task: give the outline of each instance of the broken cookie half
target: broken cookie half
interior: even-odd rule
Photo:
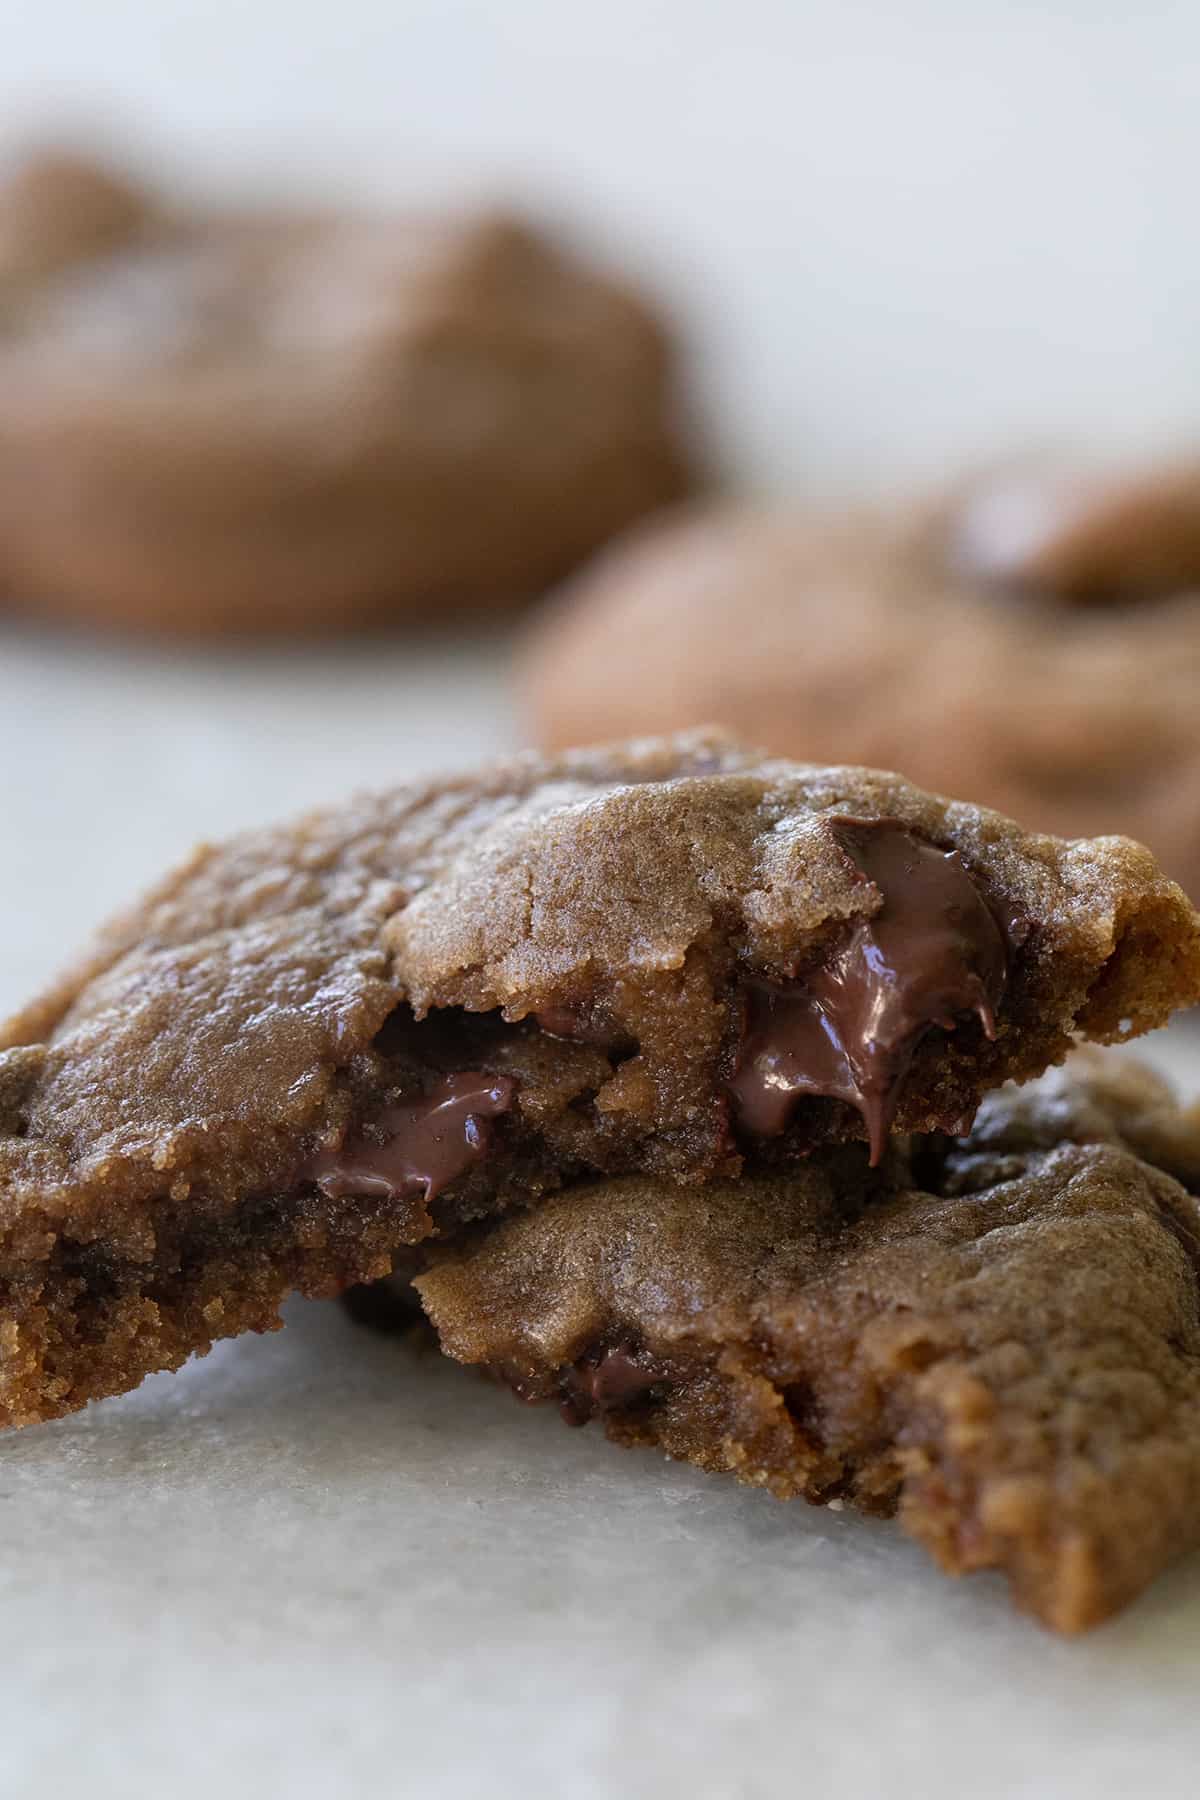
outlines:
[[[1060,1632],[1085,1630],[1130,1600],[1169,1560],[1200,1541],[1200,1200],[1133,1149],[1200,1171],[1200,1117],[1179,1112],[1156,1077],[1111,1058],[990,1099],[976,1135],[893,1144],[888,1167],[872,1169],[859,1148],[826,1149],[785,1175],[751,1176],[690,1192],[637,1177],[580,1186],[453,1249],[426,1248],[433,1265],[414,1284],[447,1352],[488,1369],[526,1399],[555,1399],[571,1423],[602,1417],[609,1434],[816,1504],[839,1500],[898,1520],[951,1573],[996,1567],[1008,1575],[1016,1601]]]
[[[864,1139],[881,1165],[891,1131],[965,1130],[985,1091],[1039,1073],[1081,1035],[1106,1040],[1145,1031],[1200,996],[1200,921],[1148,852],[1125,839],[1067,842],[1029,834],[1001,816],[929,796],[891,773],[776,763],[704,734],[494,765],[477,774],[407,786],[199,852],[133,912],[112,925],[82,966],[0,1031],[0,1416],[12,1425],[61,1414],[240,1330],[271,1328],[286,1292],[326,1293],[386,1273],[394,1253],[599,1174],[678,1184],[688,1205],[702,1183],[735,1179],[746,1162],[784,1172],[819,1148]]]

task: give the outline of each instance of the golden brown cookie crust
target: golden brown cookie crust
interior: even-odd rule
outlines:
[[[1200,1539],[1200,1203],[1174,1180],[1138,1157],[1149,1108],[1200,1169],[1200,1121],[1178,1115],[1156,1078],[1112,1059],[989,1097],[979,1133],[961,1143],[896,1144],[890,1168],[872,1173],[854,1150],[825,1151],[783,1177],[749,1176],[692,1193],[635,1179],[577,1187],[455,1249],[427,1251],[433,1265],[415,1284],[446,1351],[485,1366],[527,1398],[558,1399],[571,1423],[599,1415],[616,1441],[649,1445],[789,1498],[844,1502],[898,1519],[952,1573],[1000,1567],[1019,1602],[1057,1631],[1083,1631],[1128,1602],[1168,1562]]]
[[[802,1095],[776,1137],[746,1136],[732,1110],[729,1084],[743,1041],[747,982],[763,979],[797,990],[884,902],[838,843],[838,818],[887,818],[959,860],[1010,937],[1010,961],[991,1036],[967,1015],[921,1035],[898,1093],[898,1129],[957,1128],[990,1086],[1040,1072],[1082,1034],[1105,1040],[1146,1030],[1200,995],[1200,921],[1143,848],[1117,838],[1070,845],[1029,835],[999,816],[930,796],[889,774],[768,762],[717,737],[698,735],[544,759],[526,755],[470,775],[414,784],[203,850],[105,934],[82,965],[0,1030],[0,1279],[9,1282],[10,1357],[0,1368],[0,1415],[20,1423],[122,1388],[226,1333],[269,1325],[288,1287],[319,1293],[386,1272],[393,1250],[538,1197],[589,1172],[654,1174],[684,1184],[737,1175],[747,1153],[784,1167],[823,1143],[863,1137],[861,1114],[842,1099]],[[469,1153],[427,1183],[394,1177],[397,1137],[413,1104],[445,1102]],[[486,1098],[484,1123],[463,1138],[461,1085]]]
[[[673,358],[664,327],[639,296],[565,255],[528,225],[498,214],[373,219],[326,215],[191,216],[169,211],[102,169],[48,157],[0,190],[0,581],[13,606],[87,623],[195,635],[344,629],[460,609],[503,609],[532,595],[624,525],[683,492],[691,480],[675,414]]]

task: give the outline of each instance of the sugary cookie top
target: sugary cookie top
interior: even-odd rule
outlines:
[[[733,986],[750,979],[792,983],[881,907],[881,893],[839,843],[836,820],[887,820],[958,858],[1012,948],[994,1042],[979,1039],[980,1087],[1043,1067],[1079,1032],[1105,1038],[1149,1027],[1200,993],[1200,932],[1192,909],[1143,848],[1120,838],[1071,843],[1030,835],[999,815],[925,794],[891,773],[768,762],[718,736],[695,734],[543,759],[529,754],[465,775],[411,784],[199,851],[140,905],[105,931],[87,962],[2,1028],[0,1179],[8,1219],[26,1197],[63,1189],[111,1192],[137,1166],[138,1183],[232,1191],[280,1179],[301,1135],[320,1131],[344,1073],[398,1007],[501,1012],[513,1022],[547,1009],[601,1006],[614,1019],[644,1022],[638,1006],[699,967],[704,980],[664,999],[652,1073],[660,1082],[694,1062]],[[914,1062],[914,1082],[932,1082],[947,1053],[932,1046]]]
[[[520,675],[531,733],[544,746],[717,721],[791,756],[897,766],[934,791],[975,793],[1001,811],[1070,836],[1116,829],[1145,838],[1191,892],[1200,891],[1194,794],[1200,774],[1200,596],[1188,570],[1200,570],[1200,477],[1193,468],[1146,513],[1157,534],[1144,521],[1118,545],[1109,542],[1139,498],[1135,492],[1048,541],[1055,553],[1027,566],[1009,545],[982,547],[983,526],[970,524],[990,493],[942,495],[937,503],[825,516],[727,503],[699,506],[626,537],[579,574],[531,629]],[[1068,594],[1102,592],[1109,604],[1069,604],[1043,592],[1053,580]],[[1119,603],[1099,579],[1105,570],[1122,595]],[[1179,516],[1192,507],[1190,535]]]

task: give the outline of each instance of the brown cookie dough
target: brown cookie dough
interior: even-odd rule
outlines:
[[[752,1176],[691,1192],[637,1178],[579,1186],[440,1255],[415,1284],[447,1352],[485,1367],[527,1399],[555,1399],[572,1424],[598,1416],[617,1442],[648,1445],[787,1497],[845,1502],[898,1520],[951,1573],[1000,1568],[1018,1603],[1061,1632],[1085,1630],[1131,1600],[1168,1561],[1200,1541],[1200,1202],[1133,1151],[1146,1148],[1146,1111],[1170,1118],[1171,1141],[1187,1138],[1190,1167],[1200,1169],[1200,1119],[1179,1116],[1156,1078],[1113,1061],[990,1097],[983,1125],[965,1142],[894,1143],[888,1168],[870,1171],[860,1151],[827,1149],[786,1175]]]
[[[968,1141],[968,1152],[977,1169],[993,1151],[997,1156],[1052,1150],[1061,1143],[1111,1145],[1124,1148],[1176,1179],[1191,1192],[1200,1195],[1200,1099],[1183,1106],[1167,1080],[1146,1065],[1133,1059],[1090,1048],[1080,1048],[1062,1066],[1047,1071],[1040,1079],[1023,1087],[1006,1087],[983,1096]],[[1003,1171],[997,1163],[990,1179],[1001,1179]]]
[[[238,1330],[271,1327],[288,1288],[320,1293],[386,1273],[394,1250],[539,1196],[587,1173],[637,1173],[685,1183],[738,1175],[744,1156],[785,1167],[820,1144],[867,1136],[882,1157],[889,1129],[964,1128],[986,1089],[1045,1069],[1080,1033],[1105,1040],[1146,1030],[1200,995],[1200,920],[1142,847],[1117,839],[1065,845],[967,805],[934,800],[893,775],[765,762],[719,738],[696,736],[496,765],[475,775],[418,783],[202,851],[103,937],[85,964],[0,1030],[0,1279],[4,1284],[0,1420],[16,1423],[65,1411]]]
[[[1123,830],[1148,842],[1190,893],[1200,892],[1200,476],[1183,467],[1118,484],[996,476],[932,507],[819,519],[728,506],[689,514],[614,549],[574,583],[533,631],[521,676],[533,736],[547,746],[717,720],[785,754],[898,768],[933,791],[965,791],[1032,826],[1068,836]]]
[[[683,492],[690,480],[675,417],[670,345],[658,320],[636,295],[563,253],[524,223],[495,214],[413,217],[184,215],[78,159],[48,156],[17,172],[0,197],[0,585],[12,607],[98,625],[194,634],[335,630],[463,609],[502,609],[537,592],[628,522]]]

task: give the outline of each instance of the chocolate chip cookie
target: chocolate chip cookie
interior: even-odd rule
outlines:
[[[673,358],[664,328],[641,298],[559,250],[524,222],[493,214],[398,217],[185,214],[105,169],[51,155],[17,172],[0,196],[0,581],[10,606],[90,624],[192,634],[335,630],[463,609],[502,609],[537,592],[623,525],[684,491],[691,477],[675,417]]]
[[[597,1172],[694,1185],[738,1176],[746,1159],[782,1171],[821,1145],[863,1139],[881,1164],[891,1130],[965,1130],[983,1092],[1040,1072],[1081,1034],[1104,1040],[1144,1031],[1200,996],[1200,919],[1143,848],[1119,839],[1063,844],[971,806],[933,799],[894,775],[766,761],[717,737],[698,735],[542,759],[527,755],[468,776],[413,784],[199,852],[132,913],[114,924],[79,968],[0,1031],[0,1279],[5,1287],[0,1419],[13,1424],[66,1411],[239,1330],[269,1328],[288,1289],[318,1294],[387,1273],[397,1247],[449,1233]]]
[[[719,720],[781,753],[898,768],[933,791],[966,792],[1036,827],[1069,836],[1123,830],[1149,843],[1190,893],[1200,890],[1200,472],[1180,467],[1104,481],[1037,474],[998,475],[919,507],[814,518],[728,506],[688,514],[607,553],[565,593],[530,637],[521,677],[533,736],[546,746]]]
[[[1200,1175],[1200,1113],[1181,1113],[1156,1077],[1110,1056],[987,1098],[970,1138],[893,1140],[886,1163],[872,1170],[860,1148],[825,1149],[787,1173],[750,1175],[691,1191],[637,1177],[578,1186],[455,1247],[428,1251],[433,1265],[414,1284],[447,1352],[487,1369],[526,1399],[556,1401],[571,1424],[598,1417],[617,1442],[650,1446],[789,1498],[845,1503],[898,1520],[951,1574],[996,1567],[1007,1575],[1016,1601],[1054,1630],[1080,1632],[1129,1602],[1169,1560],[1200,1542],[1200,1202],[1172,1174]],[[1172,1175],[1153,1165],[1161,1145]]]

